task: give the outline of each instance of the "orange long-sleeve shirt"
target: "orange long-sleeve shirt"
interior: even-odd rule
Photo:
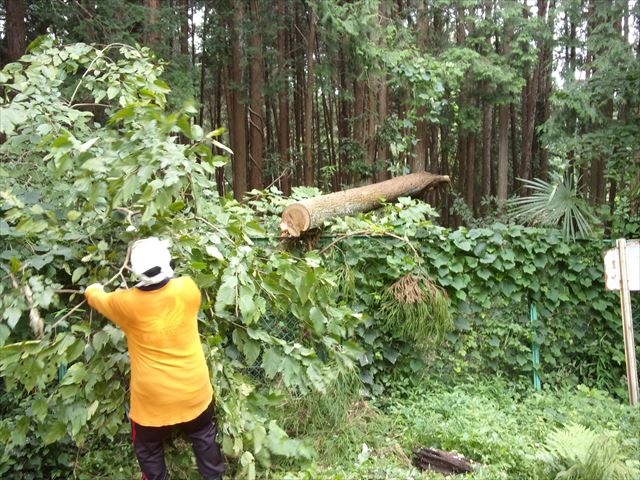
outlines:
[[[159,289],[146,291],[134,288],[106,293],[102,288],[94,286],[87,288],[84,295],[90,305],[120,327],[126,335],[131,367],[130,396],[130,416],[133,421],[143,426],[160,426],[171,425],[192,420],[205,410],[212,400],[213,392],[209,373],[199,336],[197,324],[197,313],[200,306],[201,294],[194,281],[187,276],[171,280]]]

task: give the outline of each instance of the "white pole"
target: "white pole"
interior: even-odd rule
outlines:
[[[620,271],[620,295],[625,351],[628,389],[630,405],[635,406],[638,402],[638,377],[635,350],[635,345],[631,304],[627,266],[626,243],[626,239],[617,239],[616,244],[618,252]]]

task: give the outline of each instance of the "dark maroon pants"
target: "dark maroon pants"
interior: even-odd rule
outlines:
[[[225,463],[216,439],[217,429],[214,417],[213,404],[193,420],[175,425],[158,427],[143,426],[131,421],[132,431],[132,439],[135,453],[143,475],[143,480],[165,480],[169,478],[164,456],[164,443],[173,431],[177,430],[184,434],[190,439],[195,456],[198,469],[204,480],[220,480],[225,469]]]

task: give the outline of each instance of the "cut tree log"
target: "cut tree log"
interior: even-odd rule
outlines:
[[[455,474],[472,472],[473,468],[463,457],[457,454],[433,448],[420,448],[414,450],[414,465],[425,471],[430,471],[447,474]]]
[[[379,207],[386,202],[391,202],[402,196],[416,196],[429,189],[450,181],[449,175],[438,175],[427,172],[419,172],[364,186],[302,200],[289,205],[283,210],[280,226],[282,236],[299,237],[305,232],[321,227],[326,220],[340,216],[349,216],[357,213],[369,211]]]

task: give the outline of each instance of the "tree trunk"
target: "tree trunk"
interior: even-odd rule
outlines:
[[[411,172],[419,172],[426,171],[427,167],[427,159],[428,143],[429,127],[426,120],[422,117],[426,116],[426,111],[425,107],[420,107],[417,112],[418,119],[416,127],[416,144],[414,148],[414,159],[413,157]]]
[[[539,94],[537,110],[537,125],[543,125],[549,119],[550,113],[549,101],[551,96],[552,88],[553,54],[550,40],[543,39],[540,54],[539,77]],[[549,174],[549,154],[547,150],[539,141],[537,133],[535,137],[536,143],[536,148],[538,155],[538,163],[539,167],[537,172],[536,177],[547,181]],[[548,18],[541,18],[542,21],[546,21],[547,28],[553,35],[554,29],[556,0],[539,0],[538,5],[539,11],[546,15],[548,14]]]
[[[327,94],[323,91],[321,94],[322,107],[325,138],[327,155],[324,164],[335,168],[336,163],[333,134],[334,130],[332,104],[327,98]],[[335,177],[332,174],[332,178],[327,178],[327,183],[332,184],[331,180]]]
[[[181,55],[189,55],[189,0],[180,0],[180,27],[181,31],[180,42],[180,51]],[[205,4],[205,9],[207,8]]]
[[[226,84],[226,69],[217,69],[214,98],[216,99],[215,104],[210,107],[211,127],[216,127],[222,124],[222,99],[224,95],[223,90],[223,84]],[[225,170],[224,166],[216,168],[216,184],[218,193],[222,198],[226,193]]]
[[[209,7],[205,4],[203,11],[203,26],[201,35],[203,47],[202,46],[200,71],[199,88],[199,99],[200,107],[199,105],[198,124],[204,127],[204,116],[205,106],[209,99],[205,97],[205,78],[207,78],[207,68],[209,65],[209,55],[206,47],[209,36]],[[216,127],[216,125],[210,125],[212,129]]]
[[[355,70],[354,90],[353,121],[353,139],[356,145],[360,146],[361,152],[365,152],[365,134],[364,122],[365,116],[365,102],[366,84],[362,77],[360,65],[356,65]],[[355,168],[351,168],[352,175],[350,175],[347,183],[357,183],[360,179]],[[361,157],[354,157],[352,156],[349,161],[353,163],[362,161]]]
[[[416,143],[414,149],[414,156],[411,171],[415,172],[427,171],[427,160],[429,145],[430,125],[426,118],[427,114],[427,107],[422,105],[417,108],[416,117],[417,115],[416,128]],[[428,51],[428,17],[426,1],[425,3],[417,7],[416,18],[417,16],[416,27],[416,43],[419,50],[426,52]]]
[[[346,172],[346,167],[348,163],[348,155],[346,145],[349,139],[350,133],[349,125],[350,111],[350,103],[347,99],[347,93],[349,90],[347,82],[347,62],[345,50],[341,45],[339,56],[339,66],[338,64],[340,82],[339,113],[337,121],[339,136],[339,154],[337,178],[337,183],[348,183]]]
[[[493,105],[485,105],[483,112],[482,138],[483,142],[482,159],[482,197],[488,197],[491,195],[492,169],[492,159],[491,150],[493,134]]]
[[[476,211],[476,139],[476,135],[468,133],[466,145],[466,169],[463,174],[467,176],[467,179],[465,193],[465,199],[467,204],[475,214]]]
[[[277,42],[278,46],[278,58],[279,72],[283,79],[278,95],[278,124],[277,128],[278,136],[278,149],[280,160],[280,166],[281,170],[280,177],[281,190],[285,196],[289,196],[291,192],[291,180],[292,174],[290,164],[290,137],[289,114],[289,68],[287,62],[286,22],[278,30]],[[285,0],[278,0],[277,9],[279,19],[286,19],[286,5]]]
[[[160,33],[158,27],[158,18],[159,16],[158,11],[160,7],[160,0],[144,0],[144,5],[147,10],[147,19],[144,37],[143,40],[146,46],[153,48],[156,48],[160,42]]]
[[[251,76],[250,83],[250,96],[251,106],[249,112],[250,144],[250,152],[249,156],[250,164],[250,174],[249,185],[251,189],[261,189],[263,186],[262,180],[264,141],[263,142],[264,120],[264,111],[263,96],[262,92],[264,80],[262,46],[262,36],[260,32],[259,11],[255,0],[250,4],[253,28],[250,38],[250,53],[251,51],[250,72]]]
[[[520,170],[520,160],[521,144],[519,149],[518,147],[518,130],[517,126],[518,118],[515,102],[509,105],[510,123],[509,121],[510,129],[511,160],[514,181],[513,179],[512,190],[515,190],[515,186],[516,182],[515,177],[517,177]]]
[[[536,67],[527,81],[522,93],[522,147],[520,163],[519,177],[525,179],[530,179],[532,171],[532,155],[536,110],[536,99],[538,88],[538,69]]]
[[[14,62],[18,60],[25,52],[27,44],[25,19],[26,13],[25,4],[23,0],[5,0],[6,18],[6,39],[7,43],[6,60],[2,62],[2,66],[7,63]]]
[[[361,212],[365,212],[382,206],[386,202],[391,202],[402,196],[413,196],[421,193],[428,188],[432,188],[440,184],[449,182],[449,176],[437,175],[426,172],[421,172],[395,178],[377,183],[307,199],[288,205],[283,212],[280,226],[283,236],[300,237],[302,233],[322,226],[325,220],[339,216],[346,216]]]
[[[380,126],[383,126],[388,116],[388,89],[386,76],[381,76],[378,94],[378,121]],[[379,171],[376,178],[379,180],[386,180],[390,178],[389,172],[387,168],[387,164],[389,155],[389,148],[386,142],[379,141],[377,144],[376,159],[379,167]]]
[[[449,167],[449,149],[448,142],[442,141],[442,146],[440,150],[440,159],[441,168],[440,172],[444,175],[449,175],[450,168]],[[449,226],[451,225],[450,205],[451,201],[451,196],[446,192],[443,194],[444,200],[443,204],[436,205],[441,208],[443,224]],[[447,127],[443,125],[441,131],[443,139],[449,136],[449,132]]]
[[[294,184],[299,185],[304,183],[304,162],[300,160],[303,151],[304,119],[303,115],[304,105],[305,78],[304,74],[305,68],[303,55],[296,55],[293,59],[295,67],[295,88],[293,94],[294,136],[294,144],[292,150],[294,153]],[[295,7],[296,14],[295,25],[300,25],[302,21],[300,17],[300,5],[296,2]],[[297,45],[299,31],[295,29],[297,33],[291,32],[290,45]]]
[[[315,13],[310,6],[308,14],[309,16],[309,28],[307,42],[307,64],[306,81],[304,99],[304,185],[309,186],[314,186],[314,168],[312,152],[313,152],[313,109],[314,87],[314,55],[316,39],[316,18]]]
[[[508,155],[509,137],[509,118],[510,116],[508,104],[503,104],[499,106],[499,118],[498,123],[499,129],[498,152],[498,164],[497,173],[498,177],[497,186],[497,196],[499,200],[506,200],[508,196],[508,183],[509,161]]]
[[[368,168],[369,176],[366,180],[366,183],[374,183],[376,180],[375,163],[376,147],[376,133],[378,125],[378,121],[377,117],[378,111],[376,104],[377,100],[378,81],[376,76],[371,75],[368,82],[366,116],[367,132],[365,142],[365,164]]]
[[[239,29],[242,23],[243,11],[242,2],[234,2],[232,14],[229,18],[228,29],[231,40],[231,62],[229,69],[228,102],[230,125],[230,134],[233,153],[232,160],[233,192],[235,197],[239,202],[247,190],[247,147],[246,115],[245,108],[242,102],[241,87],[243,83],[243,77],[241,68],[242,58]]]

